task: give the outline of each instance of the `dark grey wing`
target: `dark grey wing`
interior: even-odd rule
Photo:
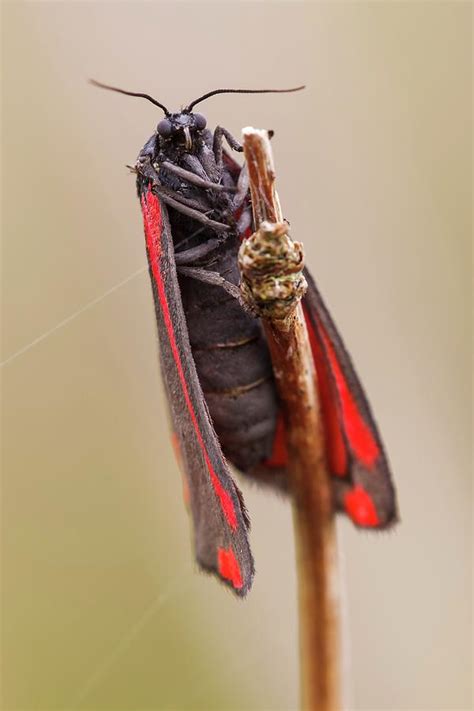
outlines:
[[[169,401],[174,430],[176,434],[189,489],[190,503],[194,526],[196,555],[198,563],[206,570],[214,573],[239,595],[244,596],[251,587],[254,571],[254,566],[248,538],[249,522],[240,492],[232,479],[214,430],[199,382],[191,350],[176,272],[172,238],[166,208],[152,191],[150,185],[144,185],[139,187],[143,215],[148,259],[157,319],[163,377]]]
[[[360,527],[385,528],[397,520],[396,499],[389,466],[381,438],[366,395],[337,328],[309,272],[305,269],[305,276],[308,282],[308,290],[303,301],[303,307],[317,373],[318,387],[325,433],[328,463],[333,479],[337,505]]]

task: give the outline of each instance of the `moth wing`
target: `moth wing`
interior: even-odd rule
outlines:
[[[157,320],[162,371],[169,402],[171,416],[189,492],[189,500],[194,527],[196,558],[202,568],[215,574],[239,595],[244,596],[251,587],[254,571],[254,566],[248,538],[249,520],[239,491],[232,479],[211,421],[198,378],[191,350],[175,265],[173,243],[166,209],[149,185],[139,188],[144,222],[147,252]]]
[[[309,271],[305,270],[309,290],[303,300],[303,307],[316,369],[324,428],[329,469],[332,475],[336,507],[348,515],[357,526],[372,528],[386,528],[397,520],[396,498],[388,462],[380,435],[366,395],[343,341]],[[288,485],[286,470],[288,465],[287,439],[283,415],[280,411],[271,457],[248,472],[253,479],[286,492]],[[231,156],[225,153],[224,162],[236,181],[240,172],[240,167]]]
[[[310,273],[305,269],[305,276],[308,282],[308,290],[302,302],[317,374],[318,387],[326,441],[326,448],[329,468],[333,477],[336,503],[359,527],[384,528],[395,522],[397,517],[395,493],[388,462],[380,435],[366,395],[342,339]]]

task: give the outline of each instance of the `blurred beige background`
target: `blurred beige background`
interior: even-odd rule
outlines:
[[[3,709],[37,709],[278,711],[297,709],[298,687],[294,557],[290,510],[286,503],[243,486],[253,523],[252,542],[258,572],[251,596],[243,603],[194,569],[178,470],[169,441],[157,361],[155,327],[134,178],[126,170],[162,115],[145,101],[100,92],[85,83],[89,77],[150,93],[175,108],[211,88],[307,85],[305,93],[285,96],[220,96],[201,106],[211,127],[220,123],[237,135],[245,124],[272,128],[281,199],[295,237],[305,242],[307,257],[348,344],[368,390],[388,448],[398,487],[402,522],[390,535],[359,534],[346,521],[340,521],[351,654],[351,707],[355,709],[470,709],[471,648],[470,423],[471,31],[472,7],[467,3],[231,3],[3,2],[3,401]]]

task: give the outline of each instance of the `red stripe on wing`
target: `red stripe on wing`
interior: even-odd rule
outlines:
[[[159,262],[162,252],[161,246],[162,220],[159,199],[149,190],[141,199],[146,241],[153,278],[155,283],[171,348],[177,369],[188,411],[209,472],[213,488],[219,500],[226,519],[232,529],[236,530],[238,525],[237,518],[232,498],[224,488],[214,470],[203,439],[189,392],[181,361],[179,350],[176,341],[173,324],[166,295],[165,287],[159,266]]]
[[[318,317],[318,328],[322,338],[331,370],[338,392],[341,406],[344,431],[353,454],[367,469],[371,469],[380,455],[380,449],[371,429],[364,420],[360,412],[339,362],[336,351],[327,333]]]
[[[331,473],[340,476],[348,475],[348,456],[341,426],[337,402],[334,392],[334,387],[322,346],[313,326],[311,319],[308,314],[306,305],[303,306],[310,343],[317,374],[317,382],[324,427],[324,431],[328,461]]]

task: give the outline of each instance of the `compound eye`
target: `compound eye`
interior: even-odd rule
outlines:
[[[163,119],[158,123],[157,128],[157,133],[164,138],[169,138],[172,133],[172,126],[171,122],[167,119]]]
[[[207,121],[205,117],[201,114],[195,112],[194,116],[196,128],[199,130],[203,130],[206,126],[207,125]]]

